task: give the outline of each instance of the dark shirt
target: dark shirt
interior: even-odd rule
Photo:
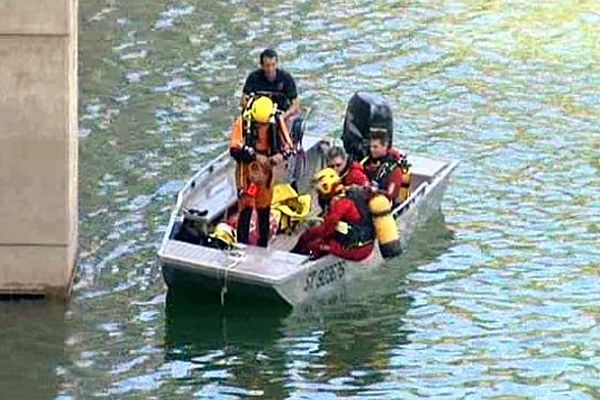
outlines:
[[[257,69],[249,74],[243,88],[243,92],[246,96],[252,93],[265,92],[271,93],[274,101],[278,103],[278,108],[285,111],[290,107],[291,103],[297,96],[297,91],[294,79],[288,72],[282,69],[276,69],[276,79],[272,82],[268,81],[262,69]]]

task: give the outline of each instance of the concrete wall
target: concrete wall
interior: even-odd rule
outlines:
[[[64,295],[69,291],[76,256],[77,232],[77,0],[0,0],[0,293],[45,293]]]

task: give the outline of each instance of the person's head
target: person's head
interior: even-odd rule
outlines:
[[[340,192],[343,188],[343,185],[341,183],[341,179],[337,173],[333,168],[326,168],[317,172],[314,177],[316,185],[317,191],[320,197],[329,198]]]
[[[268,48],[261,52],[260,57],[260,66],[264,73],[266,78],[271,82],[275,81],[278,62],[278,56],[276,51],[272,49]]]
[[[342,173],[346,167],[348,161],[348,157],[345,151],[342,147],[334,146],[328,150],[327,155],[328,163],[328,167],[332,168],[336,171],[338,175]]]
[[[371,157],[375,158],[379,158],[384,156],[387,154],[391,144],[388,132],[383,129],[381,130],[374,130],[371,132],[370,143],[370,153]]]
[[[274,114],[275,108],[274,104],[270,98],[265,96],[261,96],[254,100],[250,105],[250,115],[253,121],[260,124],[265,124],[269,123],[271,116]]]

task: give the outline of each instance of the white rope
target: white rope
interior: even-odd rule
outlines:
[[[227,266],[225,268],[223,282],[223,286],[221,290],[220,296],[221,300],[221,305],[224,306],[225,304],[225,296],[228,290],[227,287],[227,280],[229,271],[236,267],[245,257],[243,256],[239,256],[234,260]]]

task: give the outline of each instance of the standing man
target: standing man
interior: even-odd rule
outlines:
[[[278,68],[278,56],[276,51],[272,49],[266,49],[260,53],[260,67],[249,74],[244,85],[240,105],[245,109],[250,98],[254,95],[262,95],[270,97],[277,105],[279,110],[283,111],[281,116],[290,128],[292,119],[298,116],[300,112],[300,103],[298,96],[295,82],[292,76],[285,70]]]
[[[256,208],[258,216],[258,230],[259,236],[257,244],[263,247],[267,247],[269,241],[270,221],[270,209],[273,192],[273,167],[283,162],[293,147],[293,144],[286,126],[282,119],[276,118],[277,108],[270,98],[263,96],[251,100],[243,114],[235,121],[232,132],[230,144],[230,154],[236,161],[236,181],[238,189],[238,206],[239,214],[237,228],[237,237],[239,242],[248,244],[250,225],[253,209]]]

